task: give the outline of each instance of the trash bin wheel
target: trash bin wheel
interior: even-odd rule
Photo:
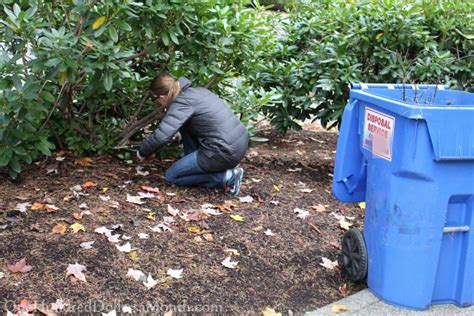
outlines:
[[[342,240],[342,249],[341,260],[342,266],[344,270],[348,275],[352,281],[363,281],[366,279],[368,266],[368,259],[367,250],[364,239],[363,235],[360,230],[356,228],[352,228],[346,232]]]

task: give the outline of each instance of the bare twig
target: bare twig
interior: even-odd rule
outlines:
[[[50,119],[54,111],[59,105],[59,101],[63,93],[68,82],[66,82],[68,81],[64,82],[61,88],[57,98],[55,102],[53,107],[49,113],[45,121],[38,131],[38,132],[42,131]]]
[[[309,223],[308,223],[310,227],[314,229],[319,235],[322,235],[322,233],[319,229],[319,228],[314,225],[315,224]]]

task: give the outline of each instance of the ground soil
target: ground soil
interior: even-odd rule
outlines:
[[[254,202],[248,203],[227,196],[217,189],[172,187],[164,183],[163,172],[172,164],[173,159],[129,164],[110,156],[92,157],[93,161],[89,166],[81,166],[75,157],[67,155],[62,162],[52,157],[27,167],[16,183],[0,177],[0,277],[0,310],[11,310],[24,299],[48,306],[59,298],[68,303],[70,314],[84,314],[89,311],[108,312],[114,309],[120,313],[125,304],[135,311],[161,314],[169,308],[196,313],[204,311],[239,314],[258,314],[268,306],[280,312],[297,314],[318,308],[362,289],[364,285],[351,283],[338,267],[331,269],[321,266],[322,257],[337,261],[340,251],[340,240],[344,232],[333,213],[346,216],[355,227],[362,227],[363,211],[356,205],[340,203],[330,194],[337,133],[308,130],[288,133],[284,138],[267,131],[270,142],[251,147],[241,165],[247,172],[240,197],[251,196]],[[182,211],[201,208],[206,202],[220,207],[224,214],[188,222],[178,218],[171,232],[154,232],[149,229],[168,215],[168,204]],[[110,227],[115,224],[124,225],[116,232],[133,238],[129,241],[137,251],[136,261],[120,251],[103,236],[93,231],[100,226]],[[160,199],[146,199],[142,206],[125,201],[128,194],[137,195],[143,185],[160,188]],[[138,269],[161,281],[158,285],[149,290],[141,283],[126,276],[129,268]],[[21,213],[15,210],[17,203],[52,203],[60,209],[52,214],[43,209]],[[70,229],[63,235],[50,233],[57,223],[69,224],[81,223],[87,231],[74,234]],[[86,266],[86,283],[65,275],[68,265],[76,263]],[[23,258],[34,268],[29,272],[12,274],[6,267]],[[96,183],[97,187],[83,188],[81,193],[88,194],[74,197],[71,188],[89,181]],[[220,263],[233,252],[227,249],[235,249],[232,260],[239,262],[235,269],[226,268]],[[181,279],[166,277],[168,268],[185,269]],[[310,215],[304,219],[298,218],[294,208],[309,211]],[[73,213],[88,210],[92,213],[79,220],[73,217]],[[92,250],[81,249],[79,244],[88,241],[95,241]],[[137,175],[136,165],[142,165],[149,176]],[[244,222],[234,221],[229,215],[242,215]],[[137,233],[149,233],[150,239],[139,239]],[[109,196],[111,201],[101,200],[98,195]],[[221,207],[228,200],[234,207]],[[86,203],[89,209],[79,209],[81,203]],[[111,200],[118,202],[119,208],[112,207]],[[264,234],[269,228],[275,236]]]

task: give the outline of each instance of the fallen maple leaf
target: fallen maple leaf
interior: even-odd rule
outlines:
[[[44,204],[40,203],[35,203],[31,206],[31,210],[33,210],[33,211],[42,209],[46,206]]]
[[[333,269],[337,266],[338,266],[338,264],[337,260],[335,261],[331,261],[330,259],[323,257],[321,257],[323,262],[319,264],[324,267],[332,270]]]
[[[111,197],[110,199],[110,196],[99,195],[100,200],[104,201],[105,202],[110,201]]]
[[[194,211],[189,211],[184,214],[180,217],[186,221],[200,221],[205,219],[209,217],[209,212],[207,212],[204,210],[192,210]]]
[[[111,236],[112,230],[107,229],[106,227],[102,226],[103,227],[96,228],[95,231],[96,233],[104,235],[107,237]]]
[[[207,241],[210,242],[214,241],[214,239],[213,235],[209,233],[206,233],[201,236]]]
[[[201,228],[197,226],[190,226],[186,229],[190,232],[195,234],[199,234],[201,232]]]
[[[128,256],[130,260],[134,261],[138,261],[139,260],[139,256],[137,251],[135,250],[134,250],[130,252],[126,255]]]
[[[168,269],[167,274],[168,275],[172,277],[173,278],[178,279],[182,278],[183,269],[175,269],[177,270],[172,269]]]
[[[136,281],[141,281],[145,279],[145,275],[142,271],[131,268],[129,268],[126,276],[129,277],[133,278]]]
[[[78,220],[82,219],[82,213],[80,212],[75,212],[74,211],[73,216],[76,220]]]
[[[129,253],[130,252],[136,249],[132,249],[131,246],[131,245],[128,241],[127,243],[121,246],[120,245],[116,245],[116,248],[121,252]]]
[[[85,232],[85,228],[82,224],[78,223],[75,223],[70,226],[70,227],[73,231],[75,233],[79,233],[77,232],[81,231]]]
[[[93,159],[89,158],[90,157],[86,157],[81,159],[76,159],[74,163],[84,167],[89,166],[94,163]]]
[[[344,305],[334,305],[331,307],[331,311],[334,313],[338,313],[348,311],[350,310]]]
[[[277,312],[273,309],[269,307],[266,308],[266,309],[262,311],[262,316],[282,316],[282,313],[278,312]]]
[[[37,307],[35,303],[31,303],[28,299],[22,299],[20,302],[20,304],[15,306],[15,310],[19,312],[17,315],[19,316],[28,315],[33,315],[31,314],[27,314],[37,309]]]
[[[231,212],[236,206],[236,205],[228,201],[227,200],[224,204],[216,205],[216,208],[223,212]]]
[[[77,263],[73,264],[69,264],[67,270],[66,276],[72,275],[77,279],[84,282],[87,282],[85,276],[85,275],[81,272],[86,270],[86,267],[80,264]]]
[[[98,184],[90,181],[88,181],[86,182],[82,185],[84,188],[96,187],[97,185]]]
[[[119,243],[120,241],[120,236],[122,235],[118,234],[114,234],[116,235],[111,235],[107,236],[109,242],[112,243]]]
[[[24,258],[22,259],[13,265],[7,265],[8,270],[13,273],[24,273],[28,272],[32,270],[32,266],[27,265],[26,262],[26,258]]]
[[[275,236],[275,232],[274,234],[270,229],[267,229],[264,233],[265,235],[270,236]]]
[[[129,306],[126,305],[122,307],[122,312],[124,313],[133,314],[132,308]]]
[[[148,227],[154,232],[159,232],[157,233],[168,231],[174,231],[165,223],[160,223],[153,227]]]
[[[51,234],[59,234],[63,235],[65,234],[67,230],[67,226],[65,224],[61,223],[57,223],[53,228],[51,232]]]
[[[229,256],[224,259],[221,264],[225,267],[229,268],[230,269],[235,269],[239,262],[240,261],[231,261],[231,257]]]
[[[46,206],[46,209],[48,213],[55,213],[59,211],[59,208],[54,205],[48,204],[44,205]]]
[[[175,216],[179,214],[179,210],[174,208],[170,205],[168,203],[167,208],[167,210],[170,215]]]
[[[339,221],[339,223],[340,227],[346,230],[348,230],[351,228],[349,227],[353,225],[353,224],[347,221],[346,220],[345,218],[341,218]]]
[[[151,275],[152,274],[148,274],[148,276],[145,282],[143,282],[144,286],[148,289],[150,289],[156,286],[159,282],[159,280],[154,280]]]
[[[141,239],[148,239],[149,237],[149,235],[145,233],[139,233],[137,234],[140,240]]]
[[[16,205],[15,209],[23,213],[26,213],[28,207],[29,208],[33,205],[30,203],[26,202],[24,203],[20,203]]]
[[[146,202],[142,201],[140,196],[133,196],[127,193],[127,197],[126,201],[131,203],[140,205],[145,203]]]
[[[344,284],[338,287],[339,292],[343,295],[346,296],[350,295],[349,294],[349,291],[347,283],[344,283]]]
[[[228,215],[235,221],[240,222],[244,222],[244,218],[241,215],[235,214],[231,215]]]

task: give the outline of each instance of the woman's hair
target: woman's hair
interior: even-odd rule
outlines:
[[[167,96],[167,105],[169,105],[173,100],[180,92],[180,86],[179,81],[170,75],[166,73],[161,73],[153,79],[150,85],[150,89],[153,94],[157,97],[163,95]]]

